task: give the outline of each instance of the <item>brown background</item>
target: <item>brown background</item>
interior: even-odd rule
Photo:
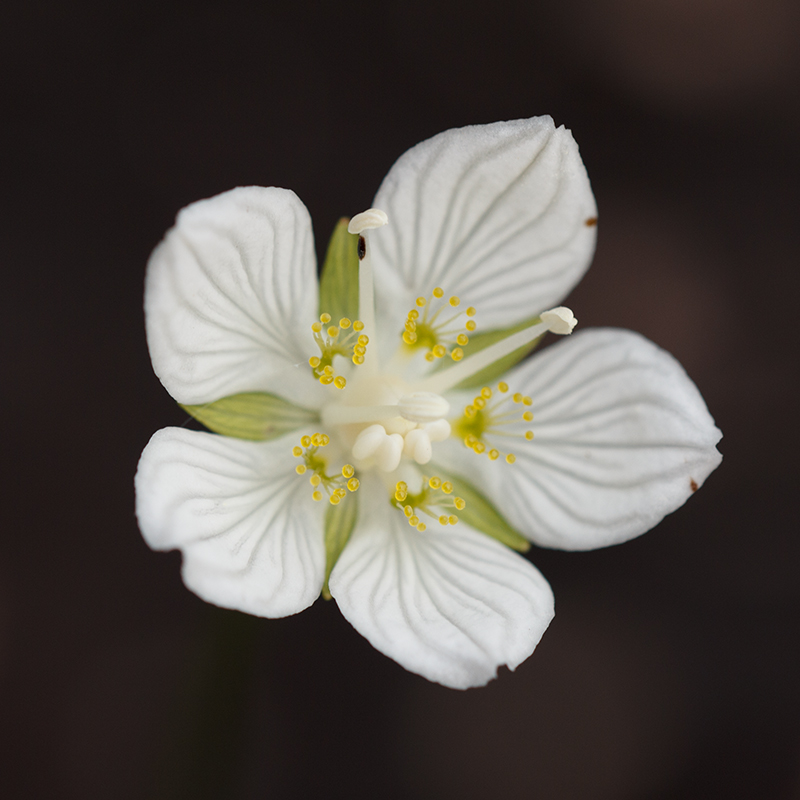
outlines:
[[[0,22],[0,192],[3,503],[0,566],[0,786],[6,798],[505,798],[649,800],[696,798],[800,798],[800,686],[797,491],[797,363],[799,6],[792,0],[560,0],[520,2],[249,3],[29,2],[4,5]],[[182,205],[244,183],[292,187],[310,208],[322,250],[337,218],[364,210],[390,164],[409,146],[447,127],[548,113],[575,131],[601,208],[595,265],[569,302],[582,325],[634,327],[677,355],[696,381],[723,431],[724,463],[698,495],[650,534],[623,546],[581,555],[534,549],[530,556],[555,588],[558,615],[533,658],[484,689],[460,693],[427,683],[377,653],[342,620],[334,603],[319,602],[301,615],[278,621],[254,620],[206,606],[181,586],[178,555],[153,554],[140,539],[133,515],[132,477],[139,453],[154,430],[186,419],[152,375],[144,338],[141,299],[145,260]]]

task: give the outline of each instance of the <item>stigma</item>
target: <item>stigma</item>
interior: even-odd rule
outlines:
[[[388,419],[384,424],[372,424],[362,429],[357,436],[352,448],[353,459],[375,467],[380,471],[389,473],[395,471],[399,466],[404,455],[420,465],[426,464],[432,459],[433,443],[447,439],[451,432],[450,423],[444,419],[439,419],[432,422],[418,424],[399,417]]]

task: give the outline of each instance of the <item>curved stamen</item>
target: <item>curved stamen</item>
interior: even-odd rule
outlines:
[[[418,386],[419,390],[429,391],[441,394],[507,355],[549,331],[561,335],[566,335],[572,332],[577,322],[571,311],[565,307],[559,307],[542,313],[538,322],[491,345],[469,356],[459,363],[426,378]]]
[[[415,392],[402,396],[395,405],[358,406],[330,405],[323,408],[322,415],[324,424],[329,426],[333,425],[381,422],[398,416],[415,423],[434,422],[448,415],[450,404],[441,396],[428,392]]]
[[[359,315],[363,321],[368,334],[375,337],[375,321],[374,282],[370,251],[368,231],[388,224],[388,216],[379,209],[372,208],[353,216],[348,225],[348,232],[359,236],[358,248],[359,266]],[[366,360],[366,366],[369,371],[375,371],[378,363],[378,352],[373,352],[370,358]]]

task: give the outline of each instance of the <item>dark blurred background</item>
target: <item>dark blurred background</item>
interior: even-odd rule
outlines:
[[[800,689],[796,400],[799,182],[800,5],[794,0],[534,0],[528,2],[224,3],[29,1],[6,3],[0,13],[0,192],[3,503],[0,573],[0,795],[15,798],[494,798],[668,800],[691,798],[800,798]],[[650,534],[620,547],[580,555],[533,549],[530,557],[554,586],[558,614],[532,659],[485,688],[462,693],[428,683],[373,650],[327,602],[283,621],[256,620],[205,605],[182,587],[178,554],[153,554],[143,543],[134,520],[132,478],[140,451],[156,428],[187,421],[151,372],[143,331],[142,290],[145,260],[183,205],[241,184],[278,185],[294,189],[311,210],[320,252],[338,218],[367,208],[382,177],[404,149],[448,127],[547,113],[574,131],[601,209],[595,265],[568,301],[582,324],[634,327],[676,355],[699,386],[723,433],[724,462],[700,492]]]

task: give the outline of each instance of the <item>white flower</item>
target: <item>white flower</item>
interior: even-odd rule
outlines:
[[[390,170],[369,211],[352,218],[349,229],[359,235],[358,305],[351,318],[329,318],[320,307],[311,224],[306,208],[292,192],[276,188],[240,188],[187,207],[153,254],[148,267],[145,302],[148,340],[155,372],[178,403],[194,407],[260,391],[275,438],[258,442],[170,427],[155,434],[142,455],[136,480],[138,519],[150,547],[183,550],[183,578],[188,587],[209,602],[266,617],[294,614],[315,602],[326,580],[326,536],[330,591],[347,619],[378,649],[415,673],[458,689],[487,683],[502,663],[513,669],[532,653],[554,613],[549,585],[530,563],[501,542],[519,547],[526,539],[551,548],[588,549],[619,543],[643,533],[684,502],[718,464],[718,432],[695,386],[672,357],[635,333],[611,329],[580,331],[491,380],[463,389],[481,371],[548,332],[569,333],[576,322],[567,308],[554,308],[586,271],[594,249],[597,208],[572,135],[545,117],[447,131],[410,149]],[[506,337],[474,354],[492,330]],[[355,285],[330,284],[353,298]]]

